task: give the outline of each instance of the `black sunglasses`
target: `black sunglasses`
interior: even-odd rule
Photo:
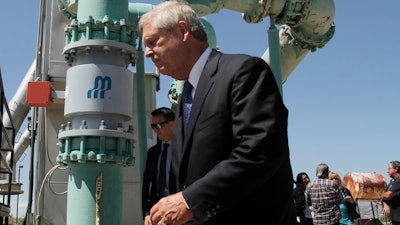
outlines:
[[[150,124],[151,128],[154,129],[161,129],[163,124],[165,124],[173,120],[169,120],[155,124]]]

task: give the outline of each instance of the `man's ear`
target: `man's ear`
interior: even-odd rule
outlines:
[[[179,33],[181,36],[183,41],[186,41],[188,38],[189,32],[189,28],[187,23],[185,22],[187,21],[179,21],[177,25],[177,30],[178,28]]]

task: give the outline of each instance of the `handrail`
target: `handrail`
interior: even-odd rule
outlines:
[[[1,122],[1,128],[0,133],[3,134],[4,132],[5,136],[4,137],[7,142],[9,150],[10,149],[14,149],[15,129],[14,122],[11,113],[11,111],[7,103],[4,90],[3,81],[2,77],[1,68],[0,69],[0,98],[1,108],[0,110],[1,114],[1,118],[3,118],[3,111],[5,108],[9,121],[10,119],[10,126],[12,127],[4,127],[3,120]],[[13,138],[12,136],[11,140],[8,134],[7,129],[11,129],[12,130],[12,134]],[[3,140],[1,140],[1,149],[3,149],[4,148],[2,144],[3,144]]]
[[[6,222],[4,223],[8,225],[8,221],[10,212],[10,208],[12,189],[12,175],[14,174],[13,170],[14,150],[15,131],[15,127],[12,118],[10,109],[6,100],[2,78],[1,69],[0,70],[0,115],[2,119],[0,123],[0,174],[8,174],[8,178],[7,189],[2,195],[2,202],[0,202],[0,216],[5,218],[1,220]],[[9,118],[10,124],[5,127],[3,121],[3,117],[4,109],[6,112],[6,114]],[[7,154],[11,156],[9,160],[7,160]],[[9,153],[3,155],[3,152],[9,152]],[[3,146],[4,141],[8,144]],[[11,129],[11,134],[9,133]]]

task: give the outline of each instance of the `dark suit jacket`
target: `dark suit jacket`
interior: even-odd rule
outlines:
[[[161,150],[162,142],[158,140],[158,143],[150,148],[147,152],[146,166],[144,172],[143,178],[142,193],[142,205],[143,217],[149,215],[151,207],[158,202],[160,198],[157,195],[157,184],[158,164],[158,160]],[[171,169],[170,171],[169,180],[169,186],[170,194],[176,193],[176,184],[175,177]]]
[[[195,219],[189,224],[272,224],[277,225],[295,224],[295,211],[292,196],[293,181],[289,155],[287,135],[287,120],[288,112],[284,105],[273,75],[266,62],[259,58],[242,55],[228,55],[213,50],[203,70],[196,90],[186,134],[184,139],[182,125],[182,107],[180,102],[175,123],[172,142],[172,164],[177,180],[178,189],[183,191],[183,195],[190,209],[194,213]]]

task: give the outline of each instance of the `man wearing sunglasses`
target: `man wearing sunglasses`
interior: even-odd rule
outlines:
[[[145,222],[144,224],[148,224],[150,210],[153,205],[158,202],[161,198],[173,193],[175,193],[176,188],[175,179],[171,169],[171,164],[170,141],[172,137],[172,132],[174,124],[175,114],[170,108],[162,107],[152,111],[151,127],[156,134],[158,139],[157,144],[151,147],[147,152],[147,156],[145,169],[143,178],[142,195],[142,205],[143,215]]]

